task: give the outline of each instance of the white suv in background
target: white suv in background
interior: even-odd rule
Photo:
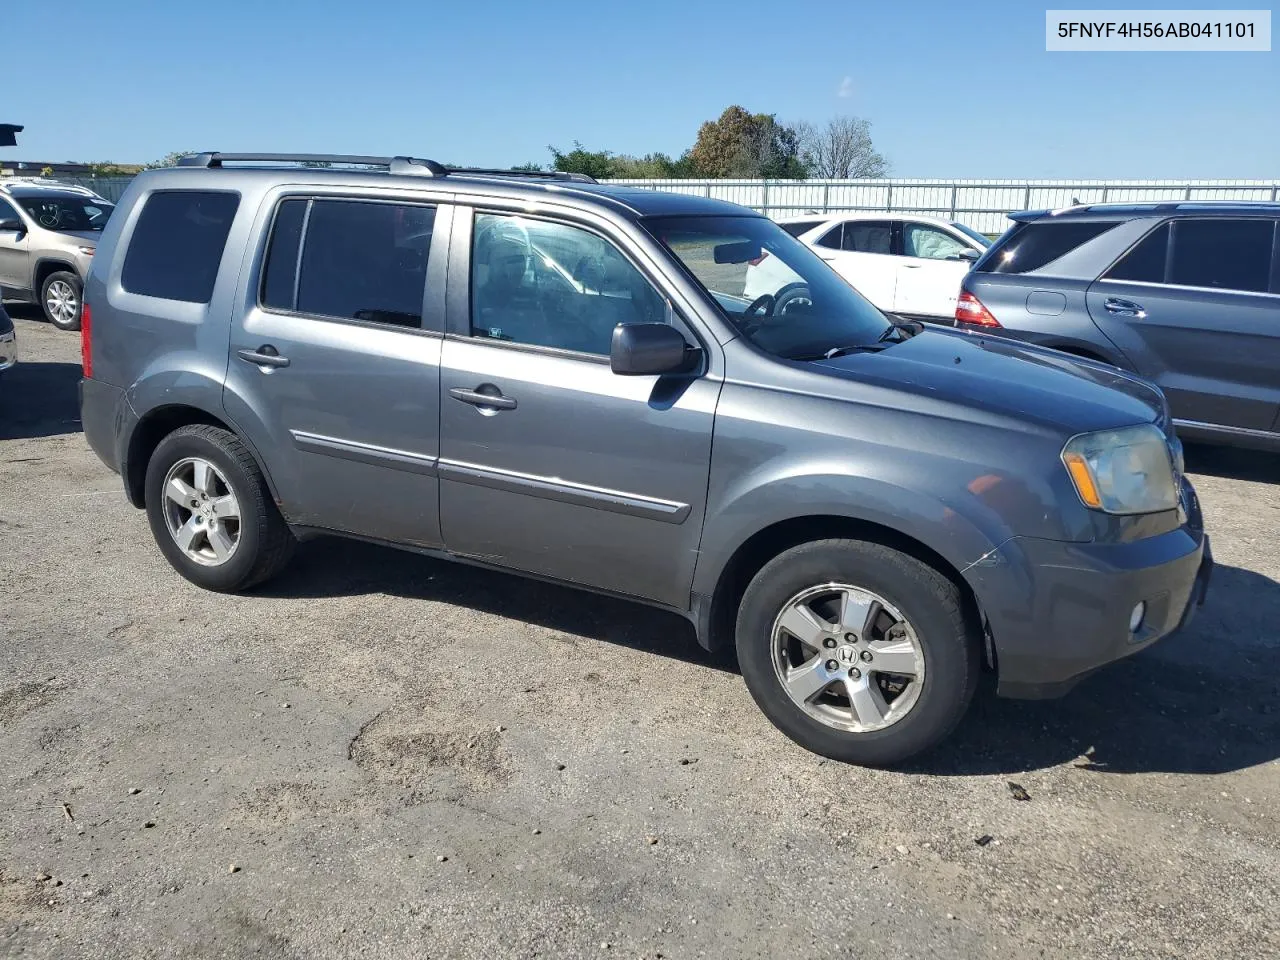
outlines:
[[[924,216],[875,212],[853,212],[830,216],[781,217],[778,224],[811,248],[867,299],[881,310],[916,319],[953,325],[956,303],[962,278],[991,241],[973,229],[952,221]],[[767,253],[747,268],[743,296],[750,301],[761,293],[774,291],[793,279],[787,267]]]

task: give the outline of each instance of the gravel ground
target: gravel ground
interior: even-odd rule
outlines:
[[[983,693],[955,739],[905,772],[875,772],[823,761],[794,747],[764,721],[732,667],[701,653],[683,621],[648,609],[337,539],[307,544],[283,578],[246,597],[205,594],[173,573],[153,546],[144,516],[124,503],[119,480],[86,448],[77,420],[78,341],[16,308],[22,363],[0,380],[0,944],[6,957],[859,957],[1271,957],[1280,952],[1280,698],[1280,467],[1274,457],[1197,449],[1189,452],[1220,566],[1208,603],[1189,631],[1095,677],[1058,703],[1008,703]],[[1024,786],[1031,801],[1014,800],[1009,782]]]

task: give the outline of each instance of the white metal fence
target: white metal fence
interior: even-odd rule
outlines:
[[[989,234],[1001,233],[1008,225],[1006,213],[1017,210],[1065,207],[1073,202],[1212,200],[1280,201],[1280,180],[1200,180],[1178,181],[1148,180],[1080,181],[1054,180],[940,180],[898,179],[888,180],[777,181],[745,180],[617,180],[608,182],[654,190],[701,195],[731,201],[777,217],[815,212],[884,211],[943,216]],[[117,200],[132,178],[75,179],[113,201]]]
[[[756,209],[773,217],[845,211],[887,211],[946,217],[986,233],[1001,233],[1008,225],[1006,214],[1015,210],[1057,208],[1078,203],[1201,200],[1233,201],[1237,200],[1280,201],[1280,180],[1195,180],[1183,181],[1143,180],[1081,181],[1051,180],[943,180],[897,179],[893,180],[831,180],[786,181],[738,180],[617,180],[608,182],[649,189],[693,194],[726,200]]]

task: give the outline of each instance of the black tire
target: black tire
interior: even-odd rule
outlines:
[[[75,273],[68,271],[56,271],[45,278],[40,288],[40,304],[46,318],[50,323],[59,329],[67,331],[78,331],[81,326],[81,313],[83,290],[81,280]],[[74,292],[75,302],[72,316],[68,319],[60,317],[50,308],[50,288],[56,283],[66,283]]]
[[[939,743],[950,734],[967,709],[977,687],[980,671],[980,639],[966,619],[958,586],[921,561],[885,546],[856,540],[834,539],[806,543],[781,553],[762,568],[748,585],[740,604],[736,628],[736,643],[740,668],[753,698],[772,723],[796,743],[815,753],[839,761],[868,766],[893,766]],[[873,591],[898,609],[914,630],[924,654],[925,675],[916,704],[899,720],[879,730],[856,732],[837,729],[813,718],[791,700],[773,668],[772,625],[784,606],[805,589],[832,582],[843,582]]]
[[[179,428],[161,440],[149,460],[145,481],[146,510],[154,538],[164,556],[183,577],[206,589],[222,592],[243,591],[274,576],[288,563],[296,541],[275,505],[257,462],[242,442],[230,432],[212,425],[194,424]],[[217,566],[202,565],[189,558],[170,533],[164,515],[164,483],[171,466],[188,457],[198,457],[210,462],[221,472],[240,506],[239,542],[229,559]]]

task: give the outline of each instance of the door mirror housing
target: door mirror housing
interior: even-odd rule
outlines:
[[[626,376],[660,375],[687,371],[692,368],[699,353],[674,326],[660,322],[618,324],[613,331],[610,354],[610,365],[613,373]]]
[[[971,248],[961,250],[956,256],[956,260],[972,263],[979,259],[981,253]]]
[[[26,228],[22,221],[14,218],[0,220],[0,232],[9,232],[26,233]]]

